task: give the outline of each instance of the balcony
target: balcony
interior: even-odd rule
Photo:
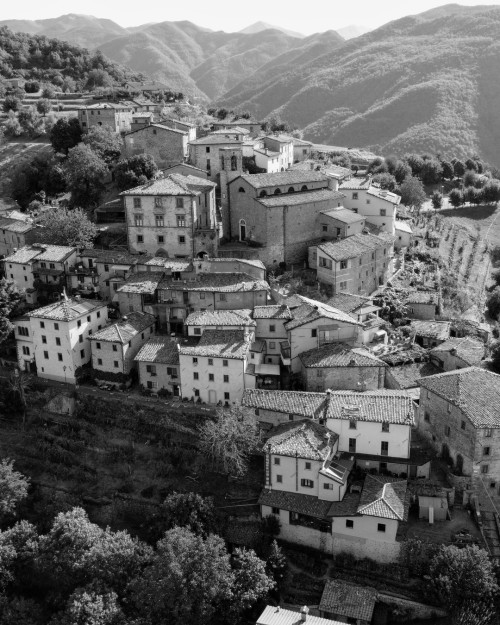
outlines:
[[[97,267],[87,267],[80,263],[76,265],[70,267],[68,271],[69,274],[75,274],[91,276],[93,275],[97,276]]]
[[[288,341],[284,341],[280,343],[280,351],[281,361],[284,366],[290,366],[291,362],[291,349],[290,345]]]
[[[363,326],[364,329],[367,330],[378,327],[385,324],[385,321],[376,315],[372,314],[368,314],[368,319],[362,322]]]

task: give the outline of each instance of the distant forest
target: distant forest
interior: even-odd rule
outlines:
[[[128,80],[138,80],[141,76],[124,67],[105,58],[100,51],[93,52],[57,39],[53,39],[43,36],[12,32],[6,27],[0,27],[0,77],[7,78],[21,76],[27,80],[33,80],[50,83],[66,91],[78,90],[82,91],[110,87]]]

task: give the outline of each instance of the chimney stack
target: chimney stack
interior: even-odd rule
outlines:
[[[302,622],[306,622],[307,621],[307,617],[309,612],[309,608],[307,606],[303,606],[300,612]]]

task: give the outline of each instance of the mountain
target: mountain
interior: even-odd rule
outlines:
[[[360,36],[370,31],[370,29],[366,27],[358,25],[348,25],[348,26],[336,29],[336,32],[340,35],[346,40],[352,39]]]
[[[240,33],[247,34],[254,34],[266,30],[278,30],[290,36],[299,38],[303,38],[306,36],[297,32],[288,30],[281,27],[272,25],[262,21],[258,21],[254,23],[239,31]]]
[[[330,49],[327,41],[323,47],[304,51],[302,58],[295,54],[288,65],[282,57],[280,70],[261,68],[258,73],[235,86],[218,103],[230,108],[243,107],[261,118],[273,113],[305,130],[305,137],[316,142],[336,145],[365,146],[376,152],[402,154],[409,151],[439,152],[447,156],[463,156],[477,152],[495,165],[500,163],[500,7],[470,7],[447,5],[419,15],[406,17]]]

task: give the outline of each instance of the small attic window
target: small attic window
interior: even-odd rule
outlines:
[[[240,193],[244,193],[246,192],[244,188],[243,187],[239,187],[238,192]],[[262,194],[261,195],[262,197]]]

